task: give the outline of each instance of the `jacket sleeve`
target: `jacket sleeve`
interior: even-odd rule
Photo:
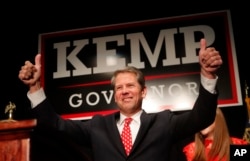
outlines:
[[[217,94],[213,94],[204,89],[204,88],[201,84],[200,87],[199,94],[191,110],[177,115],[174,115],[172,119],[173,126],[173,133],[175,134],[174,138],[177,139],[181,139],[190,136],[194,135],[196,132],[201,130],[213,123],[216,113],[218,94],[218,92],[215,93]]]

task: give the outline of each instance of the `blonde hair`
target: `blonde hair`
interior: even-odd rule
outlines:
[[[205,151],[204,140],[205,142],[205,136],[204,136],[199,132],[195,134],[195,152],[194,156],[193,161],[204,161],[211,160],[217,157],[218,157],[218,161],[223,160],[229,161],[230,151],[230,145],[232,142],[230,138],[230,137],[226,121],[224,116],[223,113],[220,108],[217,108],[216,113],[215,121],[215,125],[213,133],[213,140],[212,144],[211,149],[208,154],[208,156],[206,156]]]

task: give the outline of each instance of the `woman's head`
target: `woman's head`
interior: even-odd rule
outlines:
[[[228,133],[228,130],[226,121],[224,116],[223,113],[220,108],[217,108],[216,112],[216,116],[214,122],[206,128],[200,131],[200,133],[204,138],[213,139],[214,137],[214,135],[219,136],[223,134],[224,132]]]
[[[219,107],[216,111],[216,116],[214,122],[208,127],[195,134],[195,147],[196,145],[195,152],[195,159],[193,160],[202,160],[207,157],[206,156],[204,152],[205,152],[205,142],[207,139],[212,140],[211,150],[210,151],[208,155],[209,158],[213,158],[217,157],[222,158],[226,156],[227,159],[229,155],[229,149],[231,142],[231,141],[226,121],[222,111]]]

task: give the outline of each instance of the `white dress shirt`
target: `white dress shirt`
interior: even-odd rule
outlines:
[[[132,135],[132,144],[134,144],[135,139],[139,130],[140,125],[141,123],[140,118],[142,111],[143,110],[141,110],[131,117],[133,119],[129,126],[130,126],[131,131]],[[117,126],[120,134],[121,134],[124,124],[126,116],[125,116],[120,113],[120,118],[117,122]]]

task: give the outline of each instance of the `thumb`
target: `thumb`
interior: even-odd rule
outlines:
[[[40,53],[36,55],[35,60],[35,65],[37,66],[41,66],[41,54]]]
[[[206,45],[206,41],[203,37],[200,41],[200,50],[203,51],[205,50],[207,46],[206,47],[207,43]]]

